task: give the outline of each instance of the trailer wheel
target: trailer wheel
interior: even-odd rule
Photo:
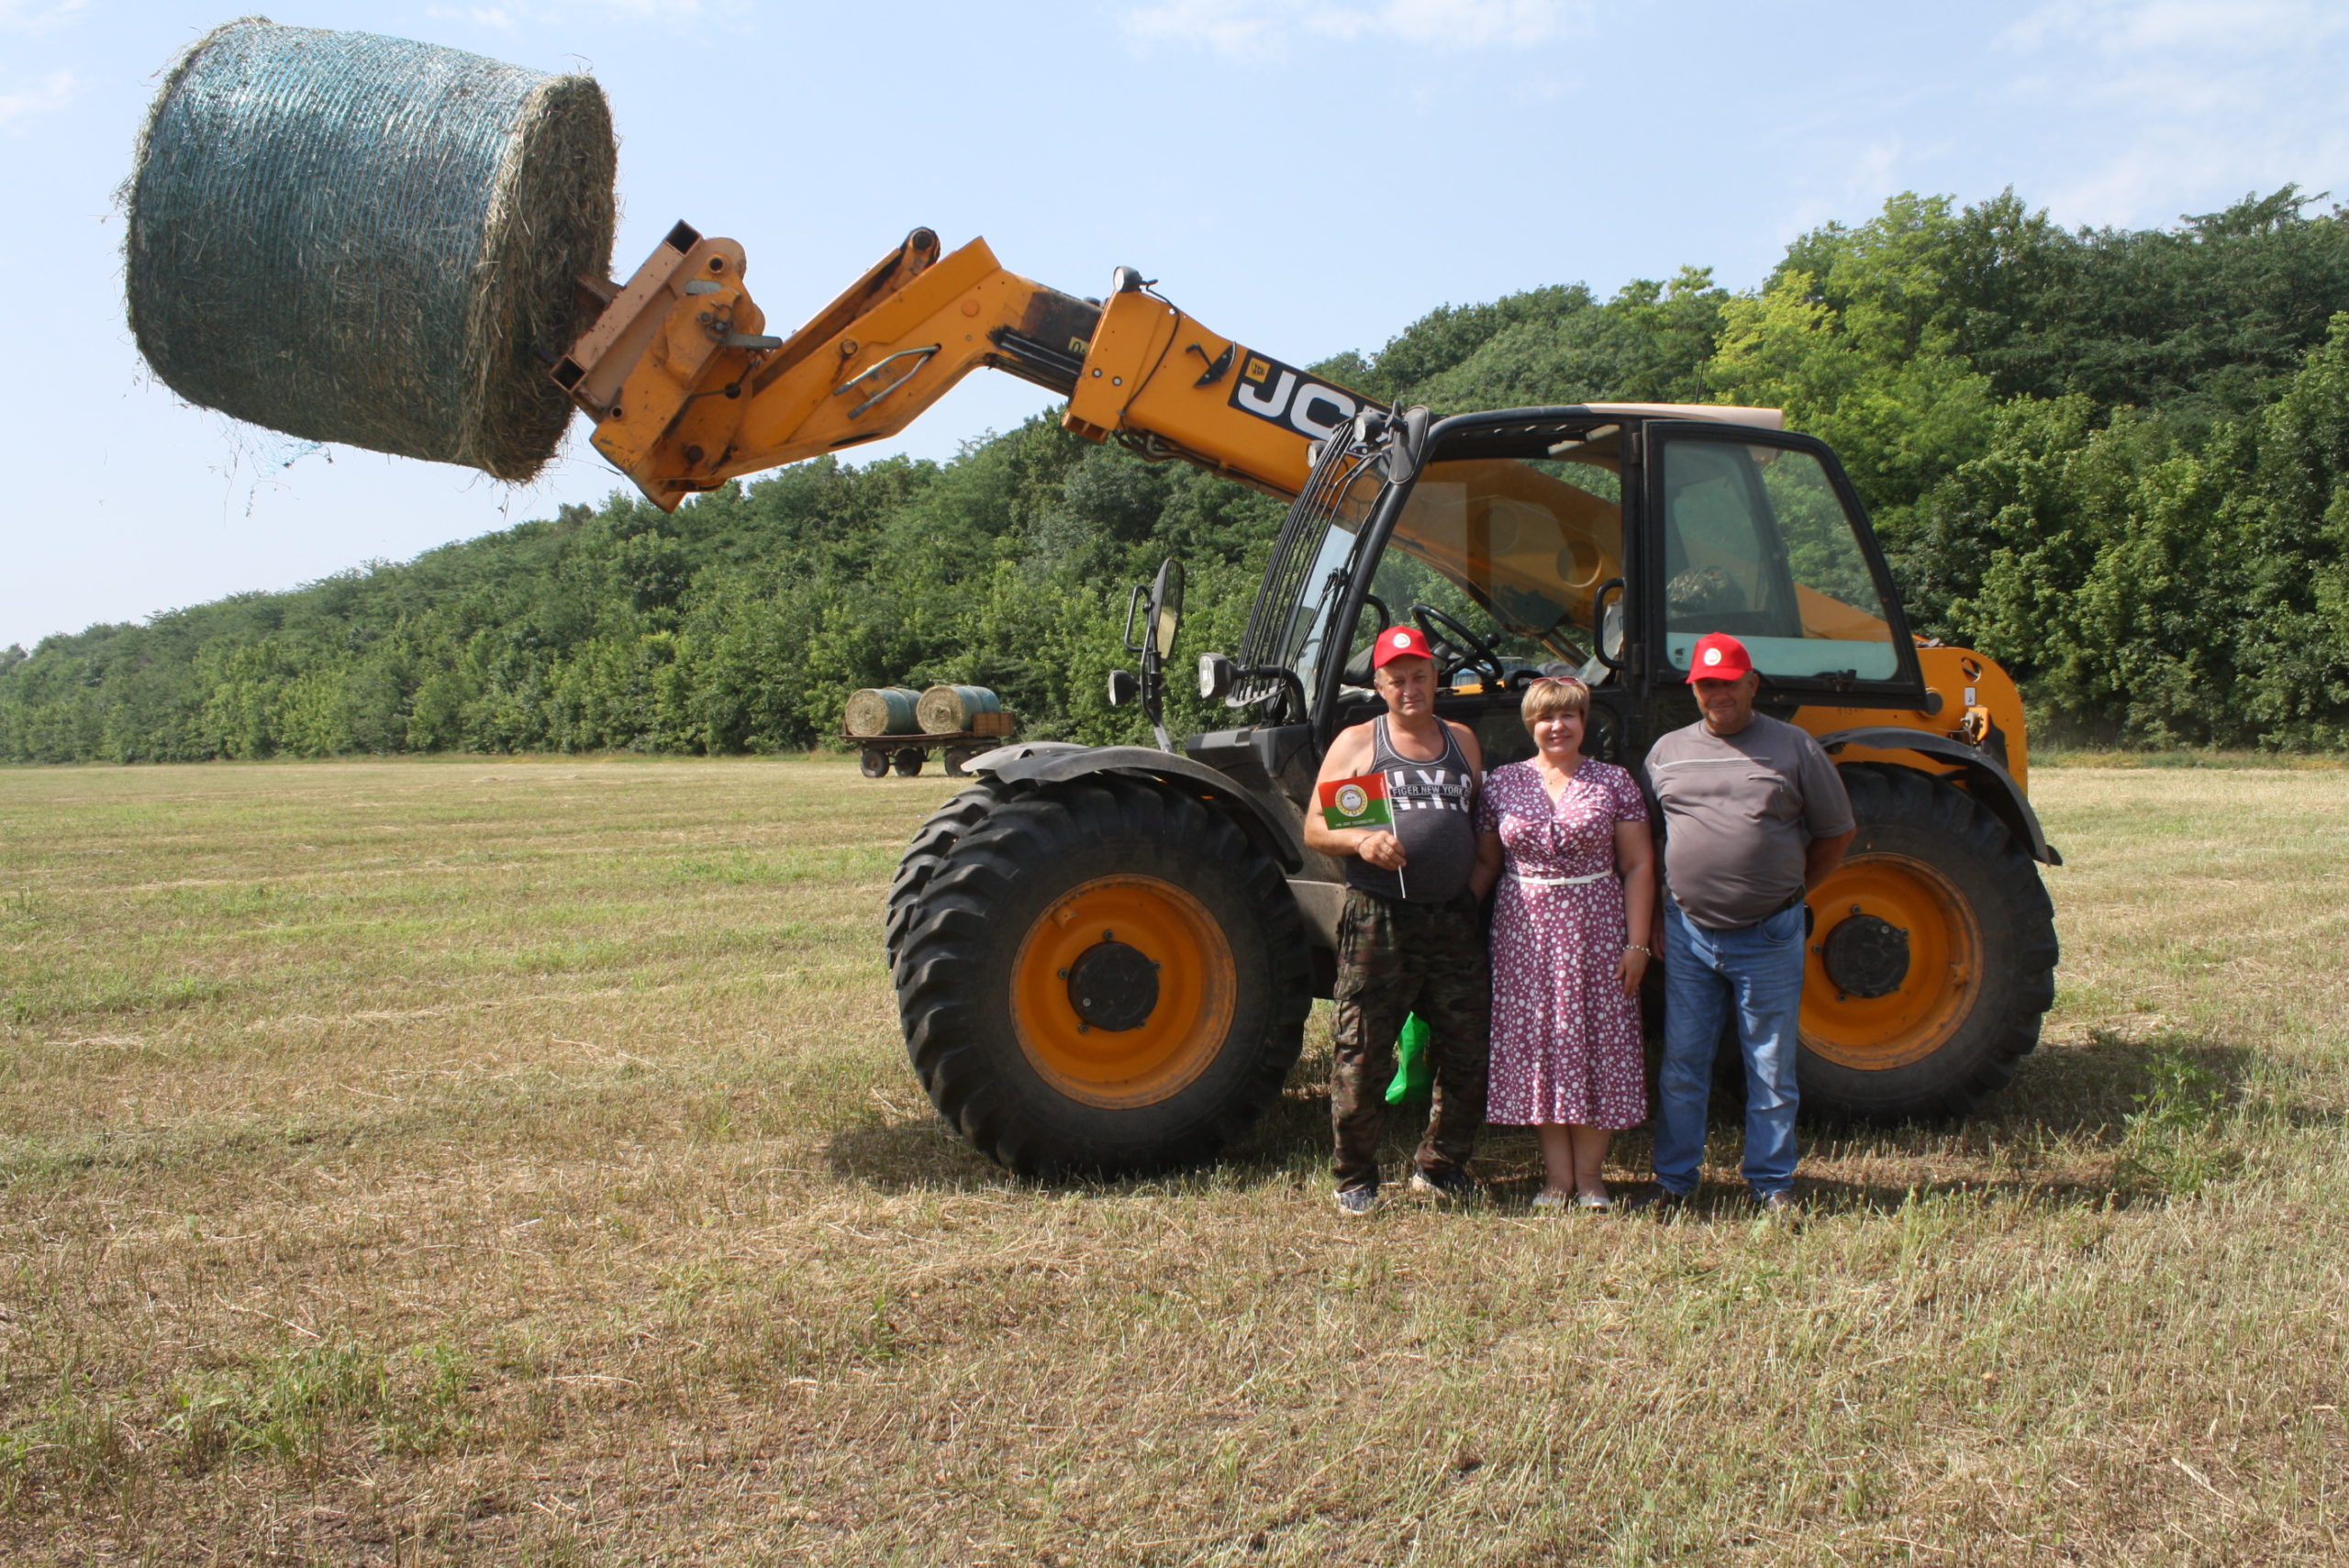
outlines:
[[[1101,775],[1008,798],[987,785],[950,802],[930,849],[918,835],[892,899],[894,973],[909,1056],[934,1105],[976,1147],[1021,1173],[1143,1173],[1204,1162],[1242,1133],[1275,1097],[1299,1051],[1311,985],[1301,921],[1281,873],[1230,820],[1190,797],[1150,782]]]
[[[922,771],[926,758],[926,752],[923,748],[907,746],[898,749],[894,755],[892,764],[896,774],[908,777],[918,775]]]
[[[860,750],[859,769],[862,775],[869,779],[876,779],[885,776],[889,769],[890,759],[887,752],[878,748],[866,747]]]
[[[1842,769],[1859,828],[1844,863],[1809,896],[1812,912],[1801,1023],[1801,1092],[1805,1108],[1827,1117],[1880,1122],[1963,1115],[2011,1079],[2019,1059],[2036,1048],[2043,1016],[2052,1004],[2058,950],[2051,904],[2034,864],[1989,810],[1947,783],[1906,768],[1855,764]]]

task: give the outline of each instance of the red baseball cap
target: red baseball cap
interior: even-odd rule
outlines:
[[[1373,659],[1373,669],[1381,668],[1395,659],[1408,657],[1434,658],[1424,633],[1415,627],[1407,625],[1387,628],[1379,632]]]
[[[1729,634],[1712,633],[1700,637],[1692,651],[1688,684],[1709,679],[1737,680],[1753,669],[1749,652],[1742,642]]]

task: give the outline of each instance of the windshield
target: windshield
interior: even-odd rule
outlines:
[[[1620,568],[1622,522],[1615,431],[1609,426],[1602,439],[1559,441],[1553,457],[1524,461],[1482,457],[1428,463],[1407,499],[1374,578],[1369,603],[1344,657],[1343,684],[1368,686],[1370,642],[1381,626],[1409,622],[1425,609],[1440,632],[1447,617],[1512,665],[1586,664],[1593,596]],[[1351,573],[1358,537],[1383,484],[1384,468],[1368,448],[1330,454],[1284,527],[1247,639],[1244,664],[1282,664],[1297,672],[1308,694],[1320,686],[1334,617]],[[1253,701],[1276,688],[1261,681],[1235,688],[1234,702]]]
[[[1598,589],[1621,572],[1620,476],[1611,435],[1602,441],[1561,443],[1567,456],[1530,460],[1465,459],[1430,462],[1413,487],[1381,557],[1341,680],[1349,686],[1370,684],[1369,645],[1380,627],[1427,619],[1445,640],[1460,644],[1445,618],[1473,635],[1508,667],[1530,669],[1562,663],[1595,675],[1590,658],[1593,600]],[[1333,518],[1317,568],[1332,592],[1353,550],[1353,518]],[[1298,672],[1312,691],[1319,673],[1326,626],[1299,644]],[[1620,635],[1617,602],[1609,600],[1610,653]]]
[[[1429,464],[1405,506],[1374,580],[1373,593],[1390,622],[1407,621],[1422,604],[1450,616],[1508,661],[1532,665],[1560,661],[1580,665],[1588,657],[1593,598],[1600,586],[1621,571],[1620,484],[1610,439],[1603,451],[1583,447],[1568,459],[1448,461]]]

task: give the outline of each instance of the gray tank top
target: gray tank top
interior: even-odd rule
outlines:
[[[1443,726],[1444,750],[1438,758],[1424,762],[1404,757],[1392,748],[1386,717],[1375,720],[1372,769],[1386,775],[1389,809],[1408,862],[1401,873],[1371,865],[1355,855],[1345,859],[1347,884],[1381,897],[1419,903],[1447,903],[1466,890],[1476,853],[1472,806],[1475,781],[1448,724]]]

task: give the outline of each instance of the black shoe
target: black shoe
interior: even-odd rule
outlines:
[[[1350,1218],[1361,1218],[1371,1214],[1377,1206],[1378,1193],[1376,1186],[1354,1186],[1339,1189],[1335,1195],[1335,1204],[1340,1215]]]
[[[1638,1211],[1661,1218],[1686,1214],[1693,1208],[1694,1195],[1678,1193],[1659,1185],[1639,1195],[1627,1206]]]
[[[1804,1215],[1800,1200],[1791,1191],[1777,1191],[1767,1195],[1756,1195],[1753,1199],[1755,1206],[1768,1218],[1798,1222]]]
[[[1412,1192],[1448,1200],[1460,1200],[1475,1197],[1480,1190],[1476,1182],[1465,1172],[1455,1168],[1436,1172],[1415,1168],[1408,1184]]]

